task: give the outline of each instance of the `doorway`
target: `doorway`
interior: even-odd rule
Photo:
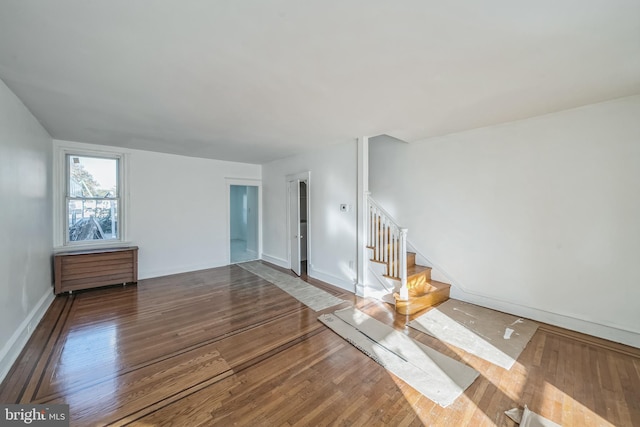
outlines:
[[[229,186],[229,221],[230,255],[230,263],[236,263],[259,259],[259,187],[250,185],[232,185]]]
[[[311,231],[310,210],[310,172],[287,177],[288,191],[288,233],[290,269],[299,276],[308,272],[310,268],[310,241],[309,236]]]

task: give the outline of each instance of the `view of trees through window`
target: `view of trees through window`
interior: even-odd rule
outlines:
[[[119,239],[118,222],[119,193],[118,184],[118,158],[104,158],[68,155],[67,207],[68,219],[68,241]]]

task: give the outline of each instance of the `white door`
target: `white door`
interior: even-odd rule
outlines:
[[[289,229],[291,253],[290,257],[291,261],[291,269],[296,275],[301,276],[301,244],[300,221],[300,179],[297,180],[289,181]]]

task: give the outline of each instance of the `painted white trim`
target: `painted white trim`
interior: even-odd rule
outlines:
[[[128,229],[130,205],[129,167],[130,159],[130,151],[123,148],[112,147],[67,141],[53,140],[53,237],[54,251],[60,251],[76,249],[96,249],[123,246],[130,243],[128,237]],[[107,240],[103,242],[92,241],[69,244],[66,243],[67,226],[64,218],[66,211],[65,202],[66,198],[67,154],[76,154],[81,156],[115,158],[120,158],[119,170],[120,202],[118,215],[120,219],[120,240]]]
[[[41,298],[12,335],[0,351],[0,382],[2,382],[28,341],[36,327],[44,316],[51,304],[55,298],[52,289],[48,289],[46,293]]]
[[[258,252],[256,255],[256,259],[260,259],[260,254],[262,253],[263,245],[262,235],[263,215],[263,201],[262,180],[243,178],[239,178],[225,177],[226,189],[226,251],[226,259],[227,265],[231,265],[230,254],[230,201],[231,185],[249,186],[254,186],[258,187]]]
[[[290,206],[291,200],[289,188],[290,182],[298,180],[306,182],[307,221],[307,265],[310,266],[313,262],[311,246],[311,236],[313,228],[311,206],[311,171],[305,171],[294,174],[290,174],[285,176],[286,194],[286,208],[287,244],[287,264],[284,268],[291,269],[291,247]]]
[[[352,293],[354,293],[355,289],[355,280],[353,281],[338,277],[326,272],[319,270],[315,268],[308,267],[308,276],[312,278],[317,279],[332,285],[339,287]]]
[[[280,258],[263,253],[261,255],[261,259],[265,261],[286,269],[289,269],[290,265],[290,263],[288,260]]]

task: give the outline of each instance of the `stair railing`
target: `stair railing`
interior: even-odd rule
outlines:
[[[372,260],[387,264],[387,275],[392,278],[400,281],[401,285],[399,293],[399,299],[404,301],[408,300],[407,276],[407,235],[408,229],[399,226],[387,212],[372,198],[368,195],[368,212],[367,237],[368,247],[373,250]]]

